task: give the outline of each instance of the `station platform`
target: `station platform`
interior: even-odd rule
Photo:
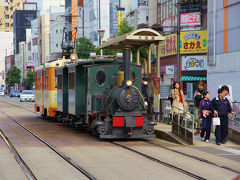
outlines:
[[[175,143],[189,146],[191,145],[186,142],[184,140],[173,133],[172,132],[172,125],[169,125],[165,123],[157,123],[157,126],[156,124],[155,128],[156,137]],[[218,146],[215,142],[215,136],[213,132],[211,132],[210,139],[210,140],[208,143],[202,140],[200,136],[200,134],[194,136],[194,142],[193,146]],[[225,144],[221,144],[221,146],[234,146],[238,145],[230,140],[227,140],[229,141]]]

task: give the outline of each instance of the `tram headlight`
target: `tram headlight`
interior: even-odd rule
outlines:
[[[126,83],[127,86],[132,86],[132,81],[131,80],[127,80]]]

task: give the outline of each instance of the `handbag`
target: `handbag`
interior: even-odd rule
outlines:
[[[213,124],[213,126],[220,125],[220,118],[218,117],[214,117],[212,122]]]

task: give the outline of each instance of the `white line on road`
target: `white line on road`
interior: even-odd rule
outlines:
[[[225,155],[230,155],[233,154],[231,155],[240,155],[240,150],[232,149],[233,148],[219,147],[215,147],[216,149],[231,153],[232,154],[228,154]],[[218,155],[220,155],[219,153]],[[221,155],[223,155],[222,153]]]

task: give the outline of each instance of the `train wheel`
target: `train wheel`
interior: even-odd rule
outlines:
[[[92,120],[90,128],[91,132],[94,136],[98,136],[99,134],[97,130],[96,121],[98,120],[95,119],[93,120]]]

